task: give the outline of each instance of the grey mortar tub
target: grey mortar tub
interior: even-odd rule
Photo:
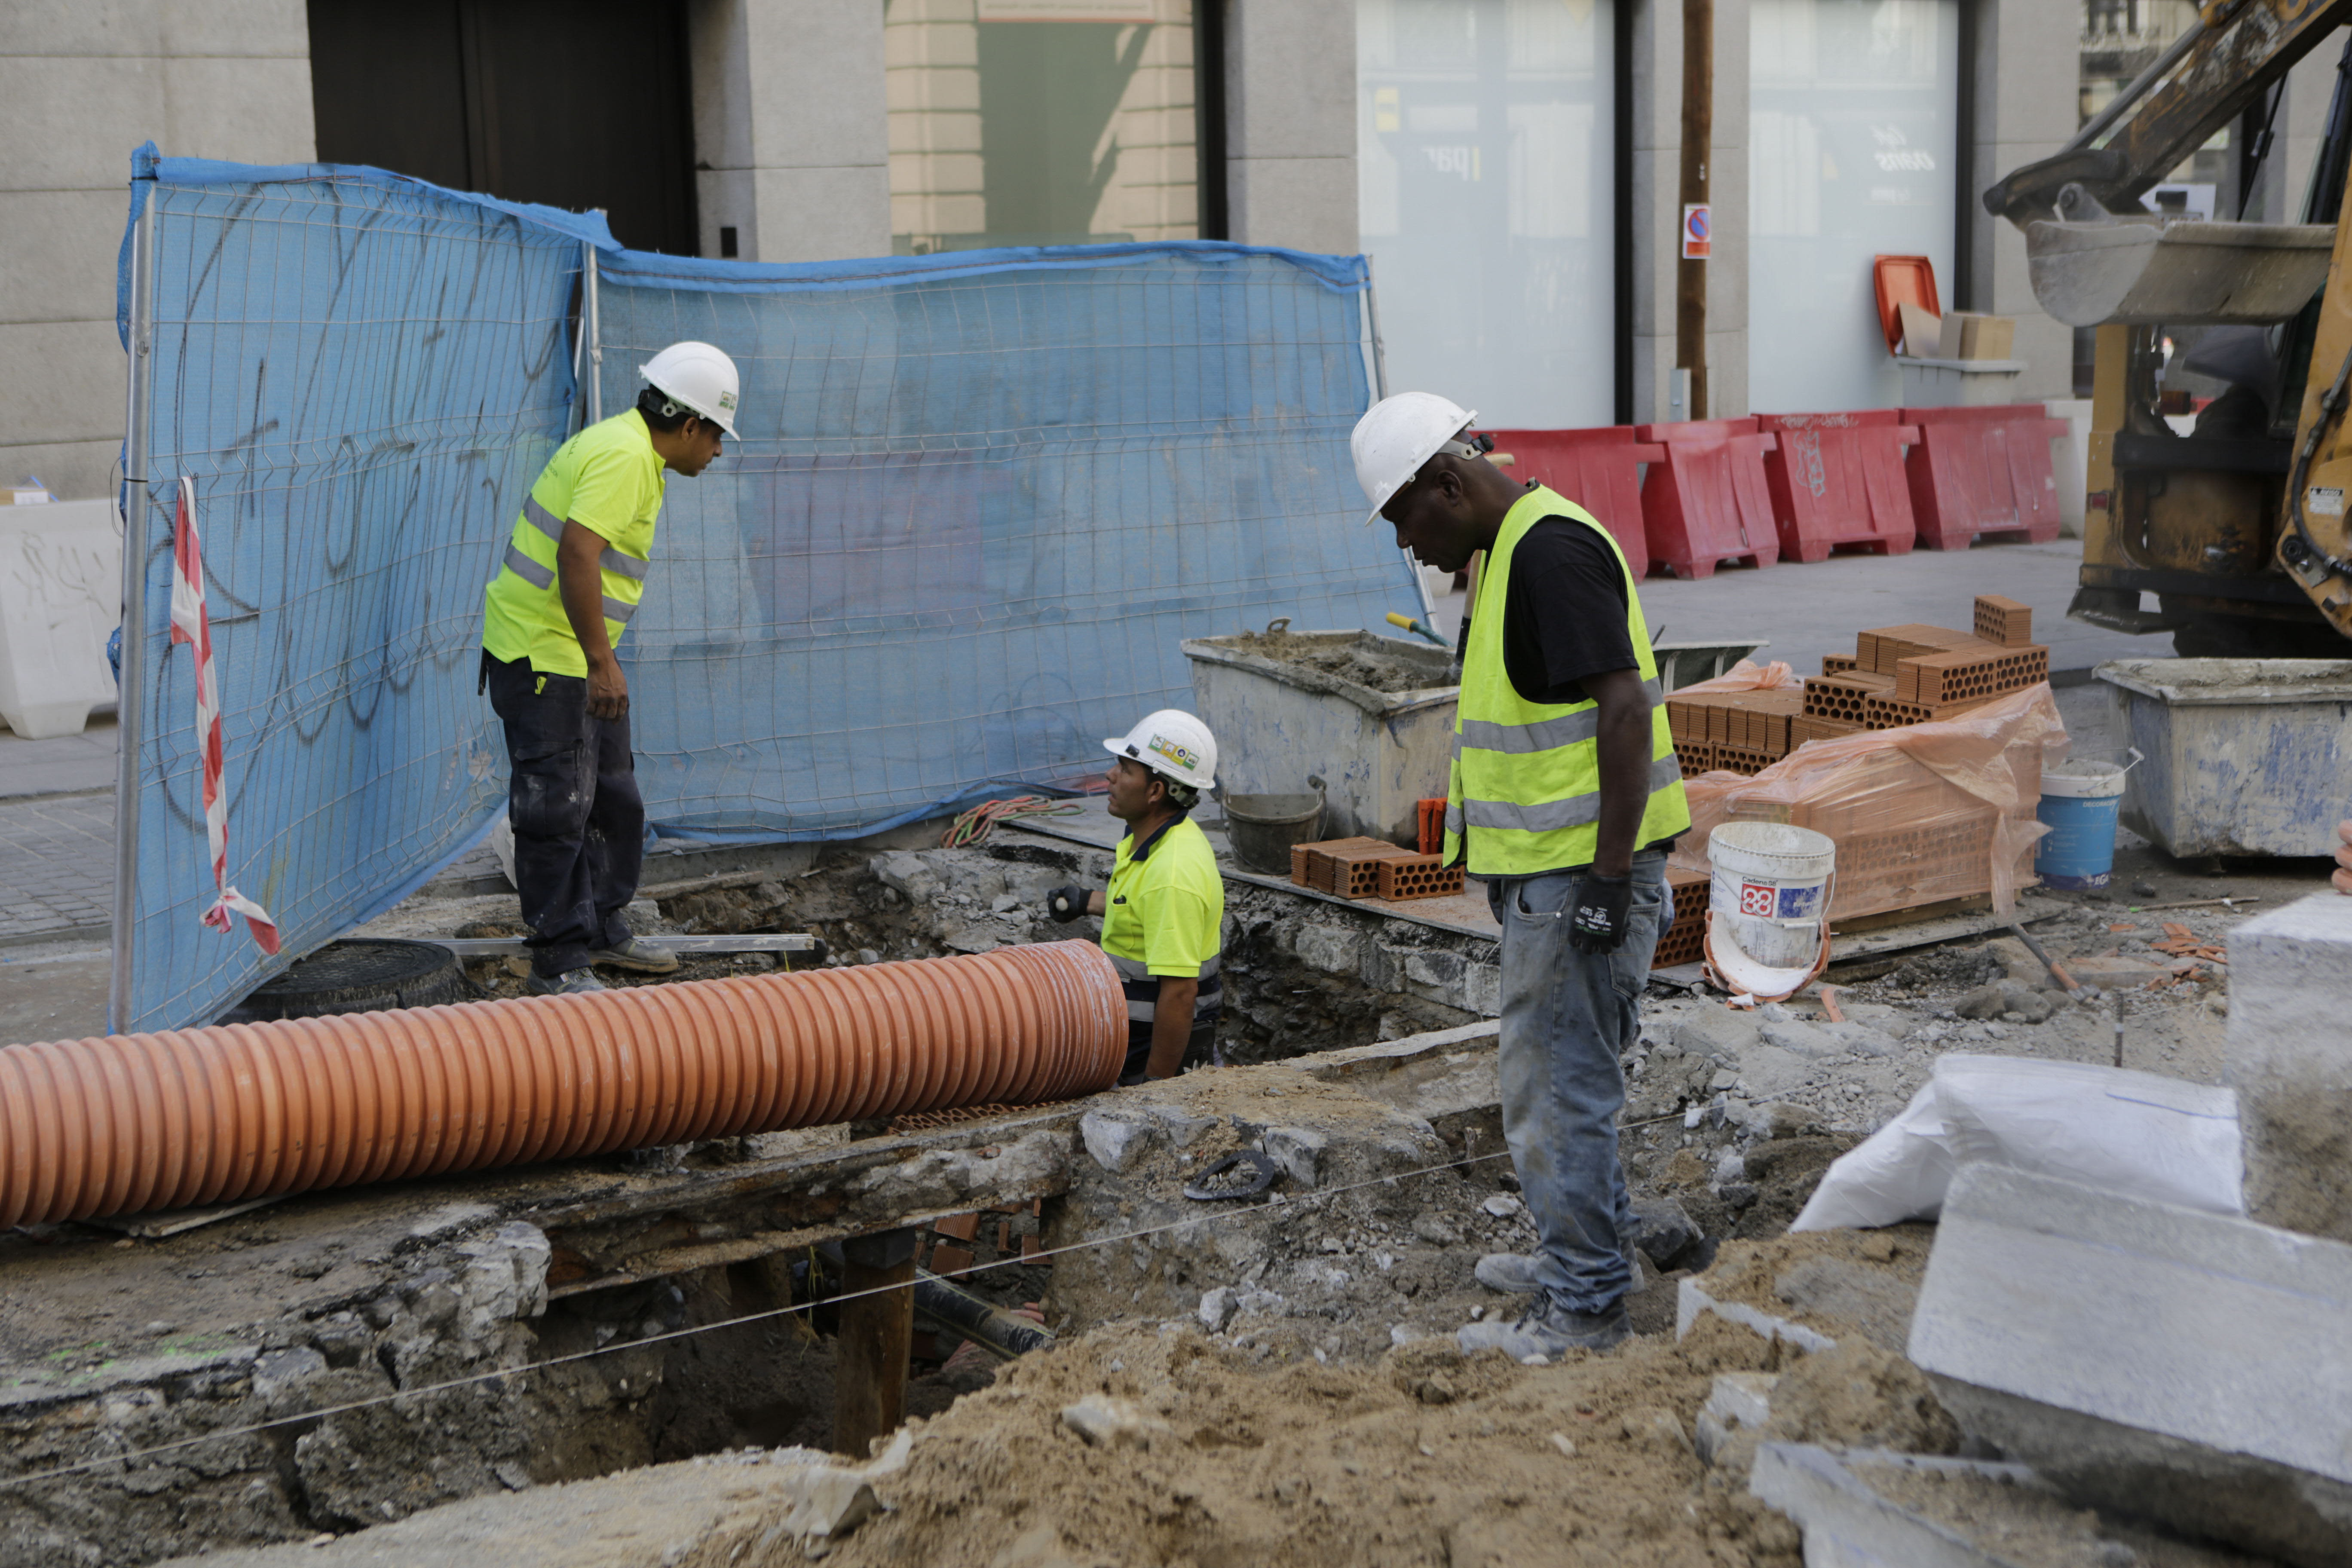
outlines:
[[[2115,742],[2137,748],[2147,759],[2126,774],[2121,823],[2176,857],[2230,855],[2313,857],[2332,852],[2336,823],[2352,817],[2352,659],[2120,659],[2097,666],[2094,676],[2110,689]]]

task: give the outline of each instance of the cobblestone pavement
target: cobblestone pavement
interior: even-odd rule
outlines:
[[[113,872],[114,800],[111,792],[73,795],[52,795],[0,801],[0,943],[47,933],[105,931],[110,925]]]

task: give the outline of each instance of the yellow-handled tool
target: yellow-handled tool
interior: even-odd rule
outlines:
[[[1445,641],[1432,631],[1421,621],[1400,613],[1391,612],[1385,616],[1387,623],[1409,632],[1416,634],[1443,648],[1451,647]]]

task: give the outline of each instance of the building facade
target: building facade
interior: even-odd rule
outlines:
[[[368,162],[459,187],[605,212],[625,244],[773,263],[1017,244],[1207,237],[1371,257],[1389,384],[1445,391],[1500,426],[1587,426],[1671,417],[1685,5],[1672,0],[116,0],[0,9],[0,479],[36,474],[64,497],[107,494],[118,462],[125,374],[112,315],[129,151],[151,138],[166,153],[257,163]],[[1869,299],[1874,254],[1928,255],[1946,304],[2017,316],[2021,397],[2068,395],[2073,336],[2033,308],[2020,235],[1975,205],[1984,184],[2060,145],[2081,121],[2096,8],[2031,0],[1715,0],[1707,349],[1712,414],[1885,405],[1900,395]],[[2283,107],[2286,162],[2305,159],[2332,71],[2298,71]]]

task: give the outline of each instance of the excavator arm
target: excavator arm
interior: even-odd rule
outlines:
[[[2143,195],[2270,89],[2331,31],[2352,20],[2352,0],[2208,0],[2198,22],[2055,155],[2021,167],[1985,191],[1985,209],[2021,226],[2052,216],[2064,186],[2077,184],[2110,211],[2136,210]]]
[[[2285,488],[2284,519],[2273,557],[2340,635],[2352,638],[2352,538],[2347,538],[2347,489],[2352,489],[2352,424],[2347,424],[2347,403],[2352,403],[2352,225],[2339,219],[2326,283],[2321,294],[2308,378],[2303,389],[2292,465]]]

